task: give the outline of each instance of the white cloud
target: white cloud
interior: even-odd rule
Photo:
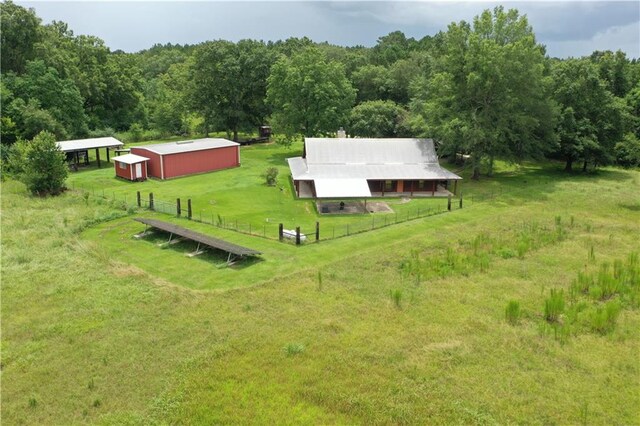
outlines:
[[[598,33],[588,40],[577,40],[557,41],[547,46],[547,51],[550,56],[563,57],[577,57],[589,55],[596,50],[609,50],[614,51],[621,50],[626,53],[629,58],[640,58],[640,23],[636,22],[628,25],[613,27]]]

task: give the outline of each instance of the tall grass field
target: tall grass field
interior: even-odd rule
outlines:
[[[167,181],[127,182],[114,179],[113,166],[85,169],[69,176],[67,193],[51,199],[29,196],[23,185],[9,179],[2,182],[1,267],[1,415],[3,424],[558,424],[640,424],[640,173],[607,167],[590,174],[565,174],[557,164],[498,165],[496,176],[463,183],[464,206],[448,212],[396,222],[346,236],[298,245],[135,207],[135,192],[153,192],[157,199],[191,198],[201,211],[253,225],[279,223],[311,229],[318,220],[323,230],[392,217],[423,208],[446,206],[446,200],[388,200],[394,212],[332,217],[319,215],[312,202],[293,198],[285,160],[299,150],[269,145],[242,148],[240,168]],[[226,255],[211,251],[196,257],[185,256],[196,248],[188,242],[166,245],[167,235],[158,232],[139,240],[132,237],[145,227],[131,218],[140,216],[160,219],[261,251],[262,256],[226,266]],[[261,174],[269,167],[279,168],[278,185],[267,187]]]

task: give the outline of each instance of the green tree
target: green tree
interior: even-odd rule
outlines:
[[[392,101],[385,101],[377,100],[362,103],[354,107],[351,112],[351,118],[350,133],[355,136],[368,137],[403,137],[409,135],[404,125],[407,113],[408,112]]]
[[[615,148],[616,162],[621,165],[627,167],[640,167],[640,140],[632,133],[627,133],[621,142],[616,143]]]
[[[355,91],[346,77],[342,65],[335,62],[327,61],[324,55],[317,48],[307,48],[289,58],[283,56],[273,65],[268,81],[267,102],[273,108],[272,121],[275,130],[290,136],[303,133],[306,137],[331,133],[348,122],[349,113],[355,99]]]
[[[607,83],[599,77],[598,67],[587,59],[570,59],[555,63],[553,69],[554,90],[553,95],[560,108],[560,118],[557,128],[560,144],[558,153],[566,163],[565,170],[572,171],[574,162],[583,161],[583,170],[586,170],[588,164],[607,164],[613,160],[614,145],[621,140],[624,133],[624,111],[626,107],[620,99],[616,99],[607,88]]]
[[[55,143],[55,136],[47,131],[39,133],[32,141],[22,140],[13,145],[9,158],[9,168],[19,181],[23,182],[29,191],[36,195],[57,195],[65,189],[64,183],[68,173],[68,168],[65,161],[65,156]]]
[[[191,74],[192,78],[191,95],[193,109],[204,117],[207,125],[216,125],[233,134],[233,139],[237,141],[239,129],[261,125],[268,114],[267,106],[264,101],[266,94],[266,81],[275,58],[263,43],[250,40],[242,40],[236,44],[225,41],[216,41],[203,44],[195,51]]]
[[[36,16],[34,8],[27,9],[16,4],[9,0],[0,5],[0,21],[2,25],[0,36],[0,66],[3,73],[11,71],[19,73],[24,72],[27,62],[35,58],[35,54],[34,45],[40,40],[39,28],[41,20]]]
[[[387,67],[376,65],[365,65],[352,73],[351,80],[357,91],[356,101],[359,103],[367,101],[380,100],[384,100],[388,99],[388,93],[392,84]]]
[[[382,65],[387,67],[399,60],[408,58],[411,51],[418,46],[414,38],[407,38],[403,32],[399,31],[394,31],[378,39],[376,46],[374,46],[371,52],[371,57],[374,64]]]
[[[493,159],[498,156],[517,161],[526,158],[541,156],[554,145],[554,109],[548,95],[550,82],[545,73],[546,63],[544,48],[536,43],[533,32],[526,18],[520,16],[516,10],[505,12],[502,7],[496,7],[493,12],[487,10],[474,19],[473,27],[464,22],[450,25],[444,37],[442,53],[435,61],[431,75],[416,82],[413,110],[421,120],[414,121],[422,133],[441,141],[441,154],[451,154],[461,150],[471,155],[474,180],[479,178],[482,161],[488,162],[488,174],[492,173]]]

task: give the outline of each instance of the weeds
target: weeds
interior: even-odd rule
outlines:
[[[305,348],[304,344],[298,343],[289,343],[284,347],[284,351],[287,356],[293,356],[298,355],[304,352]]]
[[[564,294],[563,290],[551,289],[549,298],[545,301],[544,310],[544,318],[549,322],[557,322],[560,316],[563,312],[565,307]]]
[[[322,272],[320,271],[318,271],[317,278],[317,287],[318,291],[322,292],[323,290],[323,283]]]
[[[614,329],[621,310],[621,304],[617,301],[611,301],[602,306],[597,307],[591,314],[590,319],[590,323],[592,331],[605,335]]]
[[[513,301],[509,301],[506,307],[505,312],[506,319],[510,324],[515,325],[518,323],[521,315],[520,305],[518,301],[511,300]]]
[[[403,295],[403,294],[402,290],[398,289],[393,289],[395,290],[390,290],[390,296],[396,307],[396,308],[401,309],[401,303]]]

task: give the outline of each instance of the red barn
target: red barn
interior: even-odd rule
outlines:
[[[133,147],[131,149],[131,153],[149,158],[148,167],[149,176],[166,179],[240,166],[239,144],[225,139],[207,138],[196,140],[191,140]]]
[[[127,154],[113,158],[115,168],[116,176],[133,181],[142,180],[146,180],[147,176],[149,158],[148,158],[133,154]]]

